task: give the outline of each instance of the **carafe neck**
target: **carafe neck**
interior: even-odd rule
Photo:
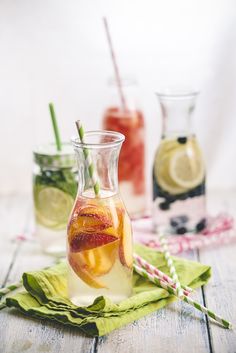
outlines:
[[[101,195],[101,197],[111,196],[118,193],[118,164],[119,154],[122,143],[124,140],[124,136],[120,133],[108,131],[93,131],[85,133],[84,138],[87,143],[81,144],[78,139],[74,140],[73,143],[77,157],[78,169],[78,195],[85,196],[92,193],[95,181],[98,183]]]
[[[167,93],[157,93],[160,104],[162,116],[162,138],[167,137],[174,136],[172,137],[181,136],[187,136],[193,134],[192,121],[192,117],[195,107],[197,92],[179,92],[175,93],[173,92]]]

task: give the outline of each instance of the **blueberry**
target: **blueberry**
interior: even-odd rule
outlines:
[[[171,207],[170,206],[168,202],[163,202],[159,204],[159,208],[162,210],[167,210]]]
[[[175,202],[176,201],[176,197],[172,196],[168,196],[168,202],[171,203]]]
[[[188,195],[190,196],[188,197],[192,197],[191,198],[195,196],[196,196],[196,189],[192,189],[194,190],[189,191]]]
[[[197,222],[196,228],[196,232],[201,232],[206,226],[206,220],[204,217],[198,224]]]
[[[186,193],[182,194],[181,193],[178,197],[179,200],[186,200],[188,198],[188,194]]]
[[[170,221],[170,225],[175,228],[176,227],[177,227],[179,223],[178,224],[178,220],[177,222],[175,218],[171,218]]]
[[[180,227],[176,229],[176,233],[178,234],[182,234],[181,235],[186,233],[187,231],[188,230],[184,227]]]
[[[189,219],[187,215],[180,215],[182,216],[173,217],[170,219],[170,223],[172,227],[176,227],[185,224],[183,223],[187,223]]]
[[[185,144],[187,141],[187,137],[180,137],[176,140],[181,144]]]
[[[182,223],[187,223],[189,219],[187,215],[183,215],[179,216],[179,218],[180,219]]]

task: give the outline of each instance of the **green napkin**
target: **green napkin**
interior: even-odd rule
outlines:
[[[97,297],[93,304],[87,307],[78,307],[71,303],[67,296],[67,282],[66,277],[67,271],[67,267],[66,263],[61,263],[48,269],[34,272],[28,272],[23,274],[23,283],[27,292],[21,292],[12,297],[7,297],[7,306],[17,308],[27,315],[43,319],[55,320],[63,324],[75,326],[91,336],[102,336],[114,330],[157,310],[174,301],[176,297],[169,295],[167,291],[158,287],[134,272],[133,283],[133,296],[117,304],[103,296]],[[196,262],[186,260],[179,258],[173,257],[174,263],[180,279],[181,283],[196,288],[206,283],[210,277],[210,267]],[[140,245],[135,245],[135,251],[141,256],[164,272],[168,274],[169,272],[162,253],[156,251]]]

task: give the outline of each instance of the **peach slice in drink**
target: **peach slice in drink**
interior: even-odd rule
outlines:
[[[92,287],[97,288],[102,288],[107,287],[100,281],[95,277],[101,276],[109,272],[113,266],[117,256],[117,252],[119,240],[115,241],[96,248],[75,253],[71,252],[69,254],[69,262],[72,268],[77,275],[87,284]]]
[[[69,241],[70,251],[73,252],[79,252],[88,250],[96,248],[115,241],[118,240],[116,236],[112,234],[107,234],[104,232],[99,233],[93,232],[95,233],[88,233],[80,232],[71,236]]]
[[[117,256],[117,252],[119,243],[119,240],[114,241],[114,242],[89,250],[83,252],[84,259],[89,269],[90,274],[94,276],[101,276],[109,272],[113,266],[115,262]]]
[[[70,265],[73,270],[78,276],[78,277],[88,285],[94,288],[106,288],[106,286],[100,281],[93,277],[90,273],[87,265],[85,261],[82,253],[69,253],[68,256],[68,260]]]
[[[85,233],[94,232],[100,232],[107,228],[112,226],[111,216],[108,209],[100,206],[89,205],[80,207],[75,211],[73,216],[68,226],[69,243],[74,234],[80,232],[87,232]]]
[[[123,265],[129,268],[132,268],[133,263],[132,242],[131,226],[129,218],[125,212],[123,212],[123,214],[120,218],[120,224],[119,229],[120,237],[119,254],[120,260],[122,264]]]

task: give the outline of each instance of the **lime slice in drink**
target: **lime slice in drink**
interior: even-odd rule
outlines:
[[[62,229],[66,227],[74,202],[74,199],[68,194],[54,187],[42,186],[35,186],[34,191],[35,209],[36,217],[36,221],[40,224],[46,227],[56,230]]]
[[[185,148],[177,149],[172,155],[170,160],[169,169],[169,174],[174,183],[180,187],[186,189],[191,189],[199,185],[203,181],[204,175],[204,166],[200,150],[197,147],[193,145],[192,148]]]

